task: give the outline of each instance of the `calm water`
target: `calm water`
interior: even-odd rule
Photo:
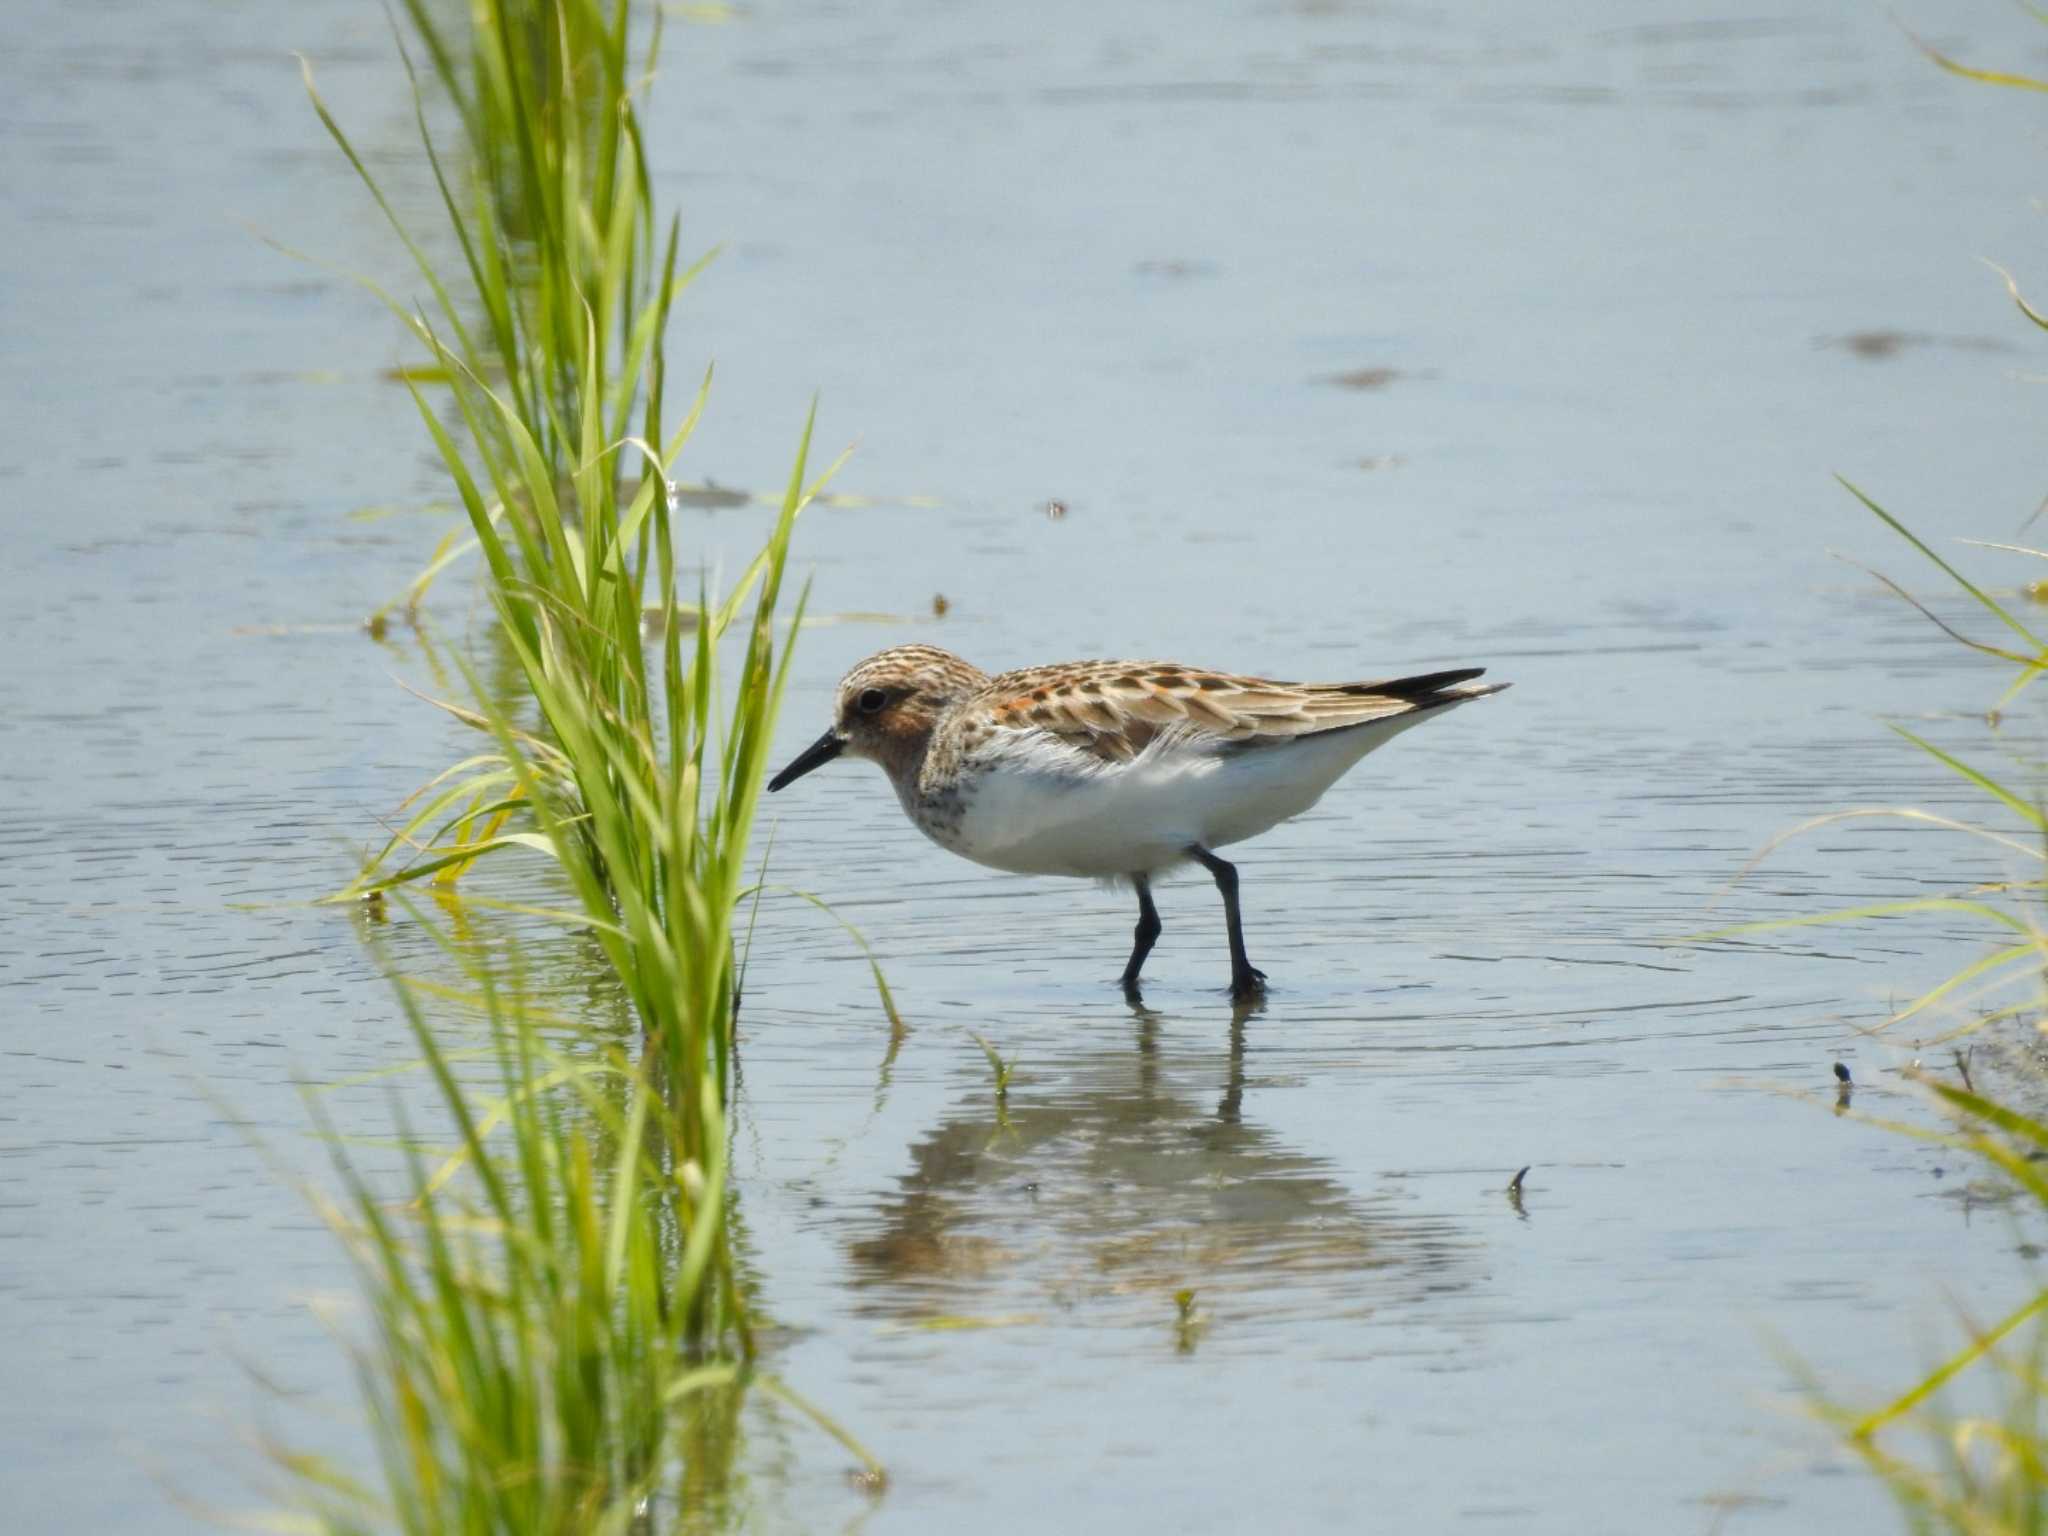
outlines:
[[[791,751],[816,734],[843,666],[899,638],[942,642],[988,667],[1119,653],[1310,677],[1485,662],[1517,689],[1402,739],[1301,821],[1241,850],[1251,950],[1275,982],[1263,1012],[1232,1018],[1216,901],[1205,880],[1168,885],[1143,1014],[1114,991],[1133,916],[1123,895],[971,868],[910,832],[878,774],[844,765],[776,798],[775,879],[824,895],[875,943],[912,1028],[894,1059],[861,959],[832,920],[791,899],[764,906],[750,965],[737,1174],[781,1370],[880,1450],[895,1486],[872,1505],[822,1438],[756,1409],[740,1500],[769,1529],[1397,1529],[1857,1531],[1890,1521],[1886,1500],[1802,1418],[1786,1346],[1850,1396],[1895,1388],[1952,1337],[1951,1301],[1994,1317],[2031,1284],[2009,1216],[1956,1195],[1971,1169],[1766,1088],[1823,1090],[1839,1055],[1886,1113],[1896,1050],[1854,1030],[1976,951],[1939,922],[1806,932],[1712,952],[1669,942],[1708,923],[1915,894],[2001,873],[1939,835],[1862,823],[1795,843],[1710,913],[1705,903],[1774,831],[1843,804],[1961,803],[1879,720],[1892,715],[1979,750],[1992,681],[1829,549],[1923,576],[1827,476],[1845,471],[1932,535],[2009,536],[2040,497],[2033,345],[1980,255],[2041,287],[2037,108],[1939,75],[1876,10],[1692,6],[1651,22],[1618,0],[1542,17],[1336,3],[1190,17],[1183,7],[744,6],[723,24],[676,24],[652,112],[661,193],[722,256],[684,309],[679,373],[715,356],[720,377],[687,474],[738,488],[778,485],[814,387],[824,443],[860,442],[840,487],[871,501],[814,510],[799,538],[817,612],[901,614],[807,633],[784,732]],[[408,112],[375,7],[173,3],[108,12],[35,4],[0,59],[1,487],[13,510],[0,575],[0,1000],[0,1481],[20,1530],[174,1530],[252,1503],[250,1433],[272,1425],[347,1451],[354,1410],[344,1363],[307,1303],[348,1286],[336,1250],[268,1159],[315,1165],[299,1083],[321,1083],[347,1129],[387,1129],[385,1069],[412,1055],[357,918],[295,904],[336,879],[400,796],[465,745],[392,679],[438,687],[435,654],[357,629],[446,528],[409,402],[380,375],[409,354],[359,289],[266,248],[248,226],[348,267],[404,276],[300,98],[291,48],[412,198]],[[1943,40],[1985,63],[2038,64],[2040,34],[1989,6]],[[708,558],[734,569],[766,513],[705,511]],[[1019,1063],[1003,1116],[973,1031]],[[450,583],[434,619],[460,645],[476,614]]]

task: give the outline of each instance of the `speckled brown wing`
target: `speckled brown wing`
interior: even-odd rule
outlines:
[[[1042,730],[1106,762],[1129,761],[1163,732],[1175,731],[1238,747],[1251,747],[1379,721],[1459,701],[1474,691],[1458,688],[1485,670],[1470,668],[1374,682],[1306,684],[1221,674],[1164,662],[1101,662],[1048,666],[1005,673],[991,679],[982,696],[983,717],[993,730]]]

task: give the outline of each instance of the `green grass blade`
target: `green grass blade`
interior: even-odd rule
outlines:
[[[2005,805],[2037,829],[2048,832],[2048,815],[2039,807],[2027,803],[2010,790],[1902,726],[1888,722],[1892,730],[1968,781],[1976,785]]]
[[[1848,480],[1838,475],[1837,481],[1869,510],[1920,552],[2003,623],[2026,640],[2037,655],[2044,649],[2042,642],[2024,625],[1995,600],[1963,576],[1915,535],[1902,523]]]

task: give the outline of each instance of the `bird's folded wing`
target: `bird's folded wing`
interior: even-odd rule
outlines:
[[[1166,731],[1244,747],[1376,722],[1449,704],[1493,690],[1464,686],[1484,669],[1464,669],[1375,682],[1332,684],[1301,684],[1205,672],[1166,663],[1120,663],[1010,673],[991,680],[987,702],[989,724],[1001,730],[1046,731],[1106,762],[1128,761]]]

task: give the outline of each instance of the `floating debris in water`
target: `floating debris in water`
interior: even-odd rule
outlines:
[[[670,482],[669,503],[671,511],[683,505],[709,510],[731,509],[746,506],[763,499],[748,491],[720,486],[708,476],[702,485],[692,485]]]
[[[2010,351],[2009,344],[1997,339],[1986,337],[1947,337],[1923,332],[1909,332],[1893,329],[1875,329],[1834,336],[1815,337],[1814,345],[1819,348],[1845,350],[1865,360],[1887,360],[1910,348],[1944,348],[1973,351]]]
[[[1054,521],[1062,520],[1068,515],[1068,505],[1059,499],[1049,499],[1044,506],[1044,514],[1048,520]]]
[[[431,384],[444,385],[453,383],[454,374],[447,366],[439,364],[409,364],[389,367],[379,370],[379,377],[385,382],[405,384]]]
[[[850,1485],[863,1492],[873,1496],[878,1496],[887,1490],[888,1476],[885,1468],[877,1467],[848,1469],[847,1478]]]
[[[388,617],[386,611],[380,609],[363,620],[363,629],[371,640],[380,641],[384,639],[388,631]]]
[[[759,492],[724,486],[708,477],[701,485],[670,481],[670,509],[685,506],[706,510],[735,509],[748,506],[780,507],[781,492]],[[944,504],[940,498],[927,495],[871,495],[843,492],[824,492],[815,497],[815,505],[852,509],[892,506],[920,509],[936,509]]]
[[[1381,389],[1406,376],[1403,371],[1389,367],[1369,367],[1351,370],[1323,377],[1320,382],[1351,391],[1372,391]]]
[[[1037,1325],[1045,1320],[1039,1313],[1015,1313],[985,1316],[944,1314],[921,1317],[912,1321],[885,1325],[883,1332],[963,1332]]]
[[[805,629],[827,627],[840,624],[877,624],[898,626],[923,622],[928,615],[856,610],[829,614],[806,615],[802,623]]]
[[[666,633],[668,609],[660,606],[649,606],[642,609],[642,631],[645,636],[657,639]],[[701,623],[701,613],[696,605],[677,603],[674,607],[675,622],[678,633],[693,633]]]
[[[951,601],[942,593],[934,595],[931,603],[933,616],[942,618],[947,615],[951,607]]]
[[[1401,454],[1384,454],[1363,457],[1355,461],[1355,468],[1366,471],[1378,471],[1399,467],[1407,462],[1406,456]]]
[[[265,623],[232,626],[227,633],[237,637],[251,637],[274,638],[313,635],[354,634],[371,632],[371,619],[356,622],[310,623],[299,624]]]
[[[1819,338],[1816,344],[1823,347],[1834,347],[1849,351],[1868,360],[1879,360],[1892,357],[1909,345],[1924,344],[1927,338],[1896,331],[1881,330],[1855,333],[1837,338]]]

